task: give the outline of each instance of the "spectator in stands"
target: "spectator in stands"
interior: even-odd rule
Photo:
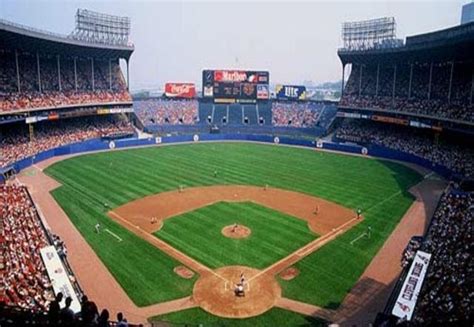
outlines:
[[[419,294],[417,306],[415,310],[414,322],[420,325],[442,325],[463,326],[471,325],[474,320],[474,295],[472,286],[474,282],[474,262],[472,258],[474,251],[473,237],[474,233],[474,193],[451,188],[442,196],[432,220],[423,245],[422,250],[431,254],[431,259],[422,289]]]
[[[275,102],[272,103],[272,117],[274,126],[287,126],[301,128],[308,128],[313,127],[317,124],[320,115],[324,106],[310,102]]]
[[[5,167],[17,161],[34,155],[40,152],[71,143],[80,142],[89,139],[102,137],[119,134],[130,134],[134,132],[132,125],[127,121],[116,117],[98,116],[96,117],[61,121],[45,122],[35,124],[35,131],[34,139],[30,140],[27,130],[14,128],[4,133],[2,140],[0,140],[0,168]]]
[[[60,313],[60,303],[63,299],[63,295],[60,291],[56,296],[54,301],[51,302],[49,307],[48,316],[49,323],[52,325],[56,325],[59,323]]]
[[[0,185],[0,246],[4,249],[2,254],[4,265],[2,273],[2,284],[4,288],[0,290],[0,299],[8,305],[14,305],[23,309],[38,311],[47,311],[54,297],[39,250],[49,244],[47,237],[36,210],[25,187],[12,184],[10,185]],[[51,313],[56,319],[60,309],[56,307],[56,302]]]
[[[126,319],[123,316],[122,312],[119,312],[117,315],[117,323],[116,327],[128,327],[128,323]]]
[[[82,298],[81,312],[81,316],[82,320],[85,324],[89,324],[97,322],[98,316],[98,309],[95,303],[89,300],[87,296],[85,294]]]
[[[154,99],[138,101],[134,101],[134,110],[140,120],[144,126],[153,125],[194,125],[198,117],[198,101],[193,99],[192,100],[182,99],[160,99]]]
[[[391,110],[433,116],[437,118],[451,119],[470,122],[474,122],[474,103],[471,92],[472,84],[472,63],[459,63],[455,64],[451,90],[449,86],[451,63],[439,63],[433,66],[432,75],[430,79],[430,64],[418,63],[413,66],[412,80],[410,89],[410,78],[411,70],[408,64],[398,66],[396,74],[395,89],[393,83],[394,69],[392,64],[388,65],[380,65],[378,89],[376,86],[377,74],[377,64],[371,65],[366,63],[360,75],[360,65],[354,64],[342,98],[339,105],[345,107],[385,110]],[[431,85],[428,84],[431,78]]]
[[[98,322],[98,327],[110,327],[109,318],[109,312],[107,309],[103,309],[99,317]]]
[[[92,86],[91,64],[89,59],[77,61],[77,89],[74,83],[74,65],[71,59],[62,61],[61,76],[62,82],[60,87],[56,60],[41,59],[41,89],[38,85],[36,62],[36,56],[25,54],[20,54],[20,92],[18,92],[15,59],[13,54],[6,52],[0,52],[0,111],[6,112],[21,109],[56,107],[68,105],[77,105],[97,103],[131,102],[131,97],[127,90],[126,84],[120,69],[118,61],[113,61],[110,67],[108,60],[95,60],[94,67],[94,90]],[[109,77],[109,67],[112,73]]]
[[[65,307],[60,310],[60,315],[59,315],[62,327],[63,326],[71,326],[73,323],[75,318],[73,310],[70,307],[72,302],[72,298],[68,296],[65,300]]]
[[[391,124],[383,124],[355,119],[353,120],[344,120],[343,124],[336,132],[336,137],[340,140],[364,144],[372,144],[415,155],[447,168],[456,173],[466,177],[474,177],[474,149],[468,145],[453,144],[449,142],[441,140],[438,142],[433,141],[433,136],[424,131],[412,128],[406,128]]]

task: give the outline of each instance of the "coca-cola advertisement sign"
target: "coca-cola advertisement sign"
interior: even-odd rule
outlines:
[[[193,83],[166,83],[165,86],[165,93],[166,97],[175,98],[194,98],[196,95],[196,91],[195,84]]]

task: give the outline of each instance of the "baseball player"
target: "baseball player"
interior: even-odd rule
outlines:
[[[98,222],[95,226],[95,230],[98,235],[100,233],[100,229],[101,227],[99,223]]]

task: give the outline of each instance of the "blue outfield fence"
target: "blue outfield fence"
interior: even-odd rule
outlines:
[[[449,179],[454,178],[461,179],[461,176],[457,176],[446,167],[434,164],[427,160],[417,156],[379,146],[371,145],[365,147],[353,144],[349,144],[333,142],[325,142],[313,140],[292,138],[293,137],[248,134],[197,134],[193,135],[182,135],[157,137],[142,139],[133,138],[112,140],[94,139],[78,143],[71,144],[52,149],[39,153],[34,156],[23,159],[6,168],[0,170],[3,173],[13,168],[17,173],[32,165],[50,158],[57,156],[90,152],[102,150],[112,150],[118,148],[122,148],[142,146],[149,146],[161,144],[168,144],[188,142],[211,141],[249,141],[299,146],[336,151],[347,153],[366,155],[379,158],[397,160],[416,164],[433,171],[442,176]],[[2,173],[0,176],[0,182],[4,182]]]

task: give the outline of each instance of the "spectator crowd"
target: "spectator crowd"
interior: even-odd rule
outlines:
[[[40,68],[38,72],[36,55],[20,54],[18,62],[19,74],[17,77],[15,57],[13,53],[4,52],[0,51],[0,112],[6,112],[20,109],[60,107],[71,105],[123,102],[130,102],[131,98],[126,86],[118,61],[96,60],[92,63],[91,59],[80,58],[76,59],[76,68],[72,58],[62,58],[58,64],[56,57],[40,57]]]
[[[105,116],[97,116],[89,118],[64,119],[58,121],[42,122],[35,124],[34,138],[31,141],[27,128],[13,128],[4,132],[0,141],[0,168],[5,167],[17,161],[34,155],[40,152],[55,148],[67,144],[84,141],[88,139],[103,137],[123,133],[133,133],[133,129],[130,122]]]
[[[153,99],[134,101],[134,111],[144,126],[155,125],[193,125],[198,119],[198,109],[199,105],[197,100],[177,99],[166,99],[159,98]]]
[[[340,128],[336,130],[335,136],[340,140],[364,144],[372,144],[415,155],[447,168],[454,172],[462,175],[466,177],[474,177],[474,149],[467,145],[453,144],[442,140],[435,142],[433,137],[422,131],[418,131],[413,128],[406,128],[388,124],[384,124],[354,119],[355,120],[344,120]]]
[[[381,65],[377,74],[377,65],[363,65],[353,64],[351,73],[340,102],[340,106],[346,107],[396,111],[433,116],[437,118],[450,119],[470,122],[474,122],[474,101],[472,91],[472,74],[473,70],[472,63],[456,63],[453,70],[453,76],[451,90],[449,85],[451,69],[451,64],[445,63],[440,63],[433,66],[430,83],[430,74],[431,66],[427,64],[417,64],[412,67],[408,65],[398,65],[395,74],[393,65]],[[410,74],[412,79],[410,84]]]
[[[323,108],[322,105],[310,102],[280,102],[274,101],[272,104],[272,119],[274,127],[275,126],[305,128],[314,127],[318,121]]]
[[[64,305],[62,292],[55,295],[40,254],[40,249],[50,245],[50,240],[26,187],[12,183],[0,185],[0,279],[0,325],[11,326],[22,326],[27,323],[38,326],[93,326],[104,327],[111,326],[109,313],[107,309],[103,309],[100,314],[96,304],[88,299],[86,295],[82,296],[80,312],[74,313],[70,307],[72,302],[70,297],[65,298]],[[51,242],[55,247],[61,257],[66,257],[64,242],[56,235],[52,235]],[[115,325],[125,327],[129,325],[122,313],[118,313]],[[19,315],[14,313],[13,309],[20,309],[23,314]],[[76,280],[71,275],[71,281]]]
[[[474,262],[473,258],[474,250],[474,193],[451,189],[444,194],[433,217],[423,245],[422,250],[431,254],[431,259],[424,282],[419,294],[417,306],[414,313],[414,321],[421,325],[438,326],[467,326],[474,321]]]
[[[0,286],[0,302],[29,310],[40,311],[46,311],[54,297],[51,285],[41,258],[39,250],[44,247],[49,245],[47,237],[34,206],[25,187],[14,185],[0,185],[0,245],[1,249],[0,274],[1,281]]]

